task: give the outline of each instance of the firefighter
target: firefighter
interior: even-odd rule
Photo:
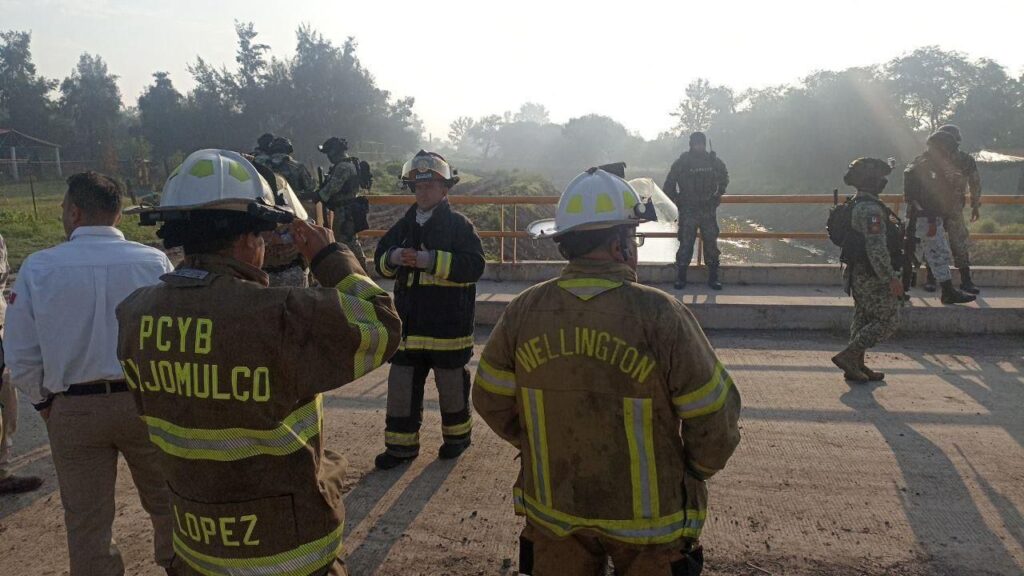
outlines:
[[[414,459],[419,453],[419,431],[422,421],[424,385],[429,372],[433,370],[439,396],[443,442],[438,454],[441,459],[457,458],[471,443],[471,419],[469,403],[470,375],[466,367],[472,355],[475,299],[475,283],[482,275],[485,264],[481,241],[472,223],[463,215],[452,210],[447,199],[448,192],[458,181],[458,177],[444,158],[438,154],[421,150],[403,166],[401,181],[416,194],[416,202],[379,242],[374,258],[376,269],[381,276],[394,279],[395,300],[403,325],[402,341],[397,354],[392,358],[388,384],[385,449],[374,461],[378,469],[389,469]]]
[[[174,567],[180,575],[262,574],[331,575],[346,574],[341,560],[343,520],[341,492],[345,461],[322,445],[322,393],[344,385],[381,365],[397,346],[400,324],[391,297],[364,275],[351,251],[333,241],[332,232],[294,218],[286,207],[276,206],[271,188],[250,163],[237,153],[220,150],[201,150],[190,155],[166,182],[160,206],[141,212],[142,224],[163,223],[158,233],[167,248],[182,246],[186,260],[159,284],[134,291],[118,308],[119,334],[118,357],[152,442],[159,448],[160,467],[170,489],[174,526]],[[291,220],[297,248],[307,260],[322,288],[268,287],[267,274],[260,269],[264,255],[263,233]]]
[[[624,179],[594,167],[571,180],[561,197],[554,220],[531,224],[534,237],[553,237],[562,255],[570,261],[560,277],[526,290],[510,303],[485,346],[473,389],[473,405],[492,430],[520,451],[521,470],[513,491],[515,511],[527,518],[520,542],[520,573],[538,575],[604,575],[609,556],[618,575],[692,575],[700,573],[704,555],[698,540],[707,515],[707,479],[723,468],[739,441],[740,394],[690,311],[669,294],[637,283],[637,224],[656,219],[653,210]]]

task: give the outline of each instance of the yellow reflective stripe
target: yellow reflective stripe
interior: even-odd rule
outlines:
[[[522,388],[522,398],[524,406],[524,413],[527,429],[533,475],[534,487],[539,501],[551,505],[551,484],[547,442],[545,415],[542,390]]]
[[[712,413],[718,410],[723,406],[729,390],[733,385],[731,377],[719,361],[710,380],[695,391],[672,399],[678,416],[683,419],[693,418]]]
[[[442,434],[449,436],[457,436],[464,435],[471,432],[472,426],[472,420],[468,420],[461,424],[450,426],[442,426]]]
[[[321,538],[288,551],[269,556],[246,558],[221,558],[197,552],[188,546],[175,531],[173,535],[174,552],[194,570],[206,576],[307,576],[325,568],[335,561],[342,553],[343,545],[342,535],[344,527],[343,523],[333,531]]]
[[[498,369],[489,364],[485,359],[481,358],[476,375],[475,384],[481,387],[488,392],[493,394],[507,396],[514,396],[515,392],[515,373]]]
[[[611,280],[600,278],[576,278],[572,279],[560,280],[556,283],[559,287],[586,301],[608,291],[622,286],[624,282]]]
[[[377,318],[375,306],[370,299],[387,294],[369,278],[359,274],[351,274],[340,282],[337,286],[341,306],[349,323],[360,332],[360,343],[353,357],[353,378],[359,378],[383,364],[388,341],[388,332],[386,326]]]
[[[446,279],[450,276],[453,256],[453,254],[445,251],[437,250],[435,253],[435,271],[434,275],[442,279]]]
[[[629,449],[634,518],[657,518],[659,514],[659,498],[653,436],[653,404],[651,399],[624,398],[623,402],[624,424]]]
[[[421,286],[436,286],[443,287],[462,288],[474,286],[476,283],[461,283],[453,282],[425,273],[421,272],[419,282]]]
[[[421,336],[415,336],[409,335],[399,345],[398,350],[419,350],[442,351],[456,351],[465,349],[473,346],[473,335],[456,338],[436,338]]]
[[[559,537],[565,537],[584,529],[599,532],[613,539],[632,544],[656,544],[669,543],[684,537],[698,539],[700,535],[707,516],[707,509],[686,509],[655,519],[639,519],[619,520],[583,518],[564,513],[543,504],[516,488],[514,492],[514,505],[517,512],[525,514],[531,520],[546,528]]]
[[[404,433],[389,431],[385,431],[385,440],[386,444],[390,444],[402,446],[419,446],[419,433]]]
[[[390,250],[383,252],[378,262],[382,275],[389,278],[394,277],[397,273],[397,268],[391,268],[389,260]]]
[[[241,428],[208,429],[183,427],[153,416],[141,416],[149,429],[150,440],[165,453],[181,458],[194,460],[233,461],[259,456],[282,456],[296,452],[306,446],[309,440],[320,434],[322,419],[322,398],[318,394],[316,399],[293,411],[276,428],[265,430]]]

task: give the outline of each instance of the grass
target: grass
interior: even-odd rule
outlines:
[[[35,210],[33,206],[31,190],[28,182],[0,184],[0,232],[6,241],[11,269],[16,271],[27,256],[36,251],[51,247],[64,241],[64,231],[61,221],[61,204],[67,185],[61,181],[35,182]],[[159,242],[155,235],[155,227],[139,227],[137,216],[124,216],[119,227],[128,239],[157,246]]]

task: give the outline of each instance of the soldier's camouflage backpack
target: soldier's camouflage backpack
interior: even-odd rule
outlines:
[[[852,229],[852,217],[855,206],[861,202],[874,202],[883,208],[886,213],[886,238],[889,251],[894,267],[898,269],[902,264],[903,253],[901,243],[904,231],[902,222],[891,209],[878,199],[865,197],[847,197],[844,203],[835,205],[830,210],[826,226],[829,239],[833,244],[841,248],[840,262],[847,265],[867,259],[864,236]]]

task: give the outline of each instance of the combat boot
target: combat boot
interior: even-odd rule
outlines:
[[[388,470],[403,464],[410,462],[416,458],[416,456],[404,457],[398,457],[386,452],[384,452],[375,457],[375,468],[382,470]]]
[[[926,267],[926,271],[927,275],[925,283],[923,286],[923,290],[934,293],[937,289],[937,282],[934,276],[930,267]]]
[[[468,440],[464,443],[457,444],[447,443],[443,443],[438,450],[438,458],[441,459],[446,460],[458,458],[472,443]]]
[[[715,266],[709,266],[708,271],[708,286],[714,290],[722,290],[723,286],[719,280],[719,269],[717,265]]]
[[[861,351],[859,354],[859,364],[862,372],[872,381],[883,381],[886,375],[882,372],[876,372],[865,365],[865,357],[866,351]]]
[[[844,372],[844,377],[848,380],[860,382],[867,382],[871,379],[861,370],[860,353],[848,346],[848,347],[832,358],[832,362]]]
[[[674,284],[674,289],[681,290],[685,288],[687,284],[687,276],[688,266],[678,266],[677,272],[677,276],[676,280]]]
[[[961,282],[960,286],[960,290],[967,293],[975,295],[980,294],[980,290],[972,281],[970,268],[966,266],[960,269]]]
[[[941,302],[944,304],[955,304],[972,302],[976,300],[976,296],[972,294],[968,294],[957,289],[952,285],[952,280],[948,280],[941,283]]]

